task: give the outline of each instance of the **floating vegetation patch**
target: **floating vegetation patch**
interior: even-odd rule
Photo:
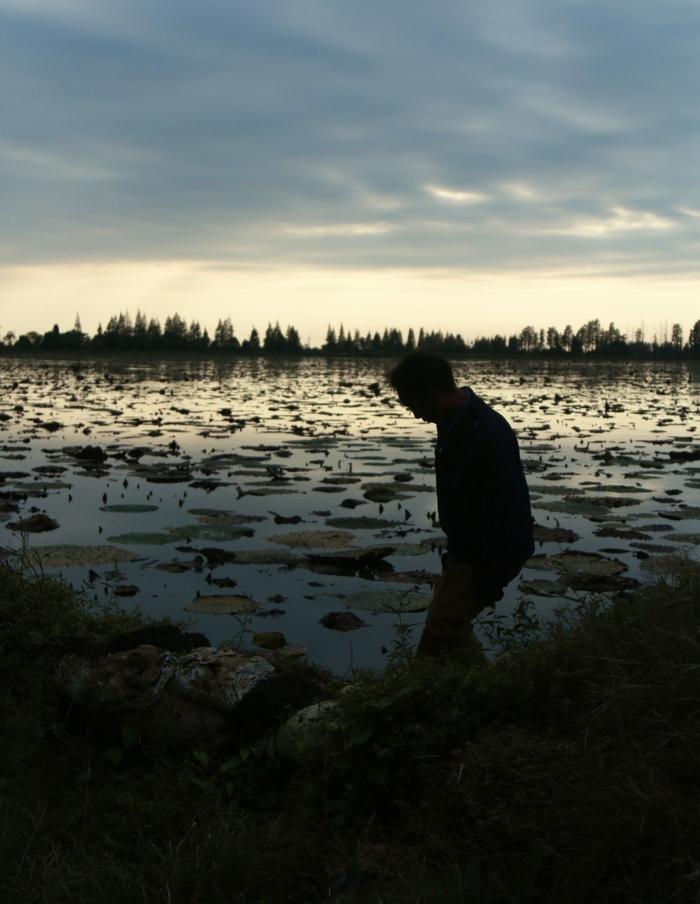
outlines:
[[[193,515],[203,524],[228,525],[239,525],[260,522],[267,520],[264,516],[258,515],[244,514],[228,510],[224,510],[209,508],[193,508],[186,510]]]
[[[290,566],[298,564],[302,561],[299,556],[284,549],[260,549],[256,550],[243,550],[237,551],[234,555],[234,560],[237,565],[283,565]]]
[[[106,538],[111,542],[132,545],[162,545],[183,540],[205,540],[224,541],[253,536],[255,530],[231,525],[218,525],[196,524],[168,528],[164,531],[158,532],[132,532]]]
[[[431,600],[431,595],[409,591],[407,592],[395,590],[366,590],[350,594],[343,599],[347,608],[373,612],[391,612],[395,613],[406,612],[417,612],[427,610]]]
[[[259,484],[249,484],[243,486],[240,490],[240,495],[263,496],[296,494],[301,490],[287,486],[271,486]]]
[[[402,542],[395,545],[393,554],[403,556],[415,556],[424,555],[430,552],[430,549],[423,544],[405,543]]]
[[[587,491],[596,490],[606,493],[623,494],[644,494],[651,491],[646,487],[639,487],[628,484],[605,484],[597,482],[585,482],[583,485]]]
[[[613,508],[640,504],[640,500],[618,497],[569,496],[560,500],[543,501],[535,500],[533,507],[539,510],[544,510],[576,515],[595,515],[604,514]]]
[[[377,482],[375,483],[366,483],[361,485],[364,497],[374,502],[383,503],[410,498],[415,492],[426,492],[435,493],[435,487],[424,484],[404,484],[396,482],[387,483],[385,482]]]
[[[412,570],[398,572],[392,571],[384,574],[380,573],[374,576],[374,580],[415,585],[425,584],[434,585],[439,578],[439,574],[423,570]]]
[[[241,595],[210,595],[198,597],[191,603],[184,607],[186,611],[201,614],[235,614],[233,615],[252,613],[258,609],[258,604],[249,597]]]
[[[93,546],[73,545],[57,545],[34,547],[28,551],[29,559],[34,563],[47,567],[96,566],[136,560],[142,558],[132,551],[105,544]]]
[[[157,511],[159,507],[155,505],[145,504],[111,504],[100,506],[100,510],[106,512],[133,514],[152,512]]]
[[[335,484],[344,486],[349,484],[360,483],[360,478],[356,476],[343,475],[345,476],[331,476],[323,478],[321,482],[325,484]]]
[[[700,519],[700,507],[687,506],[687,507],[680,508],[667,511],[658,511],[657,514],[662,517],[672,520],[690,520]]]
[[[70,489],[72,484],[62,481],[33,481],[29,482],[17,481],[9,484],[14,488],[19,490],[28,496],[42,496],[49,492],[52,492],[64,489]]]
[[[578,486],[572,486],[556,485],[558,486],[535,484],[529,484],[529,489],[531,493],[558,496],[579,496],[585,494],[585,489]]]
[[[309,549],[343,549],[351,547],[355,536],[351,532],[318,530],[320,531],[303,531],[275,534],[266,538],[269,542],[283,545],[294,548]]]
[[[351,530],[360,529],[381,529],[402,526],[402,522],[386,519],[369,517],[369,516],[340,516],[327,519],[325,523],[329,526],[339,528]]]
[[[679,532],[677,533],[672,533],[663,535],[663,539],[669,540],[677,543],[695,545],[700,545],[700,532]]]

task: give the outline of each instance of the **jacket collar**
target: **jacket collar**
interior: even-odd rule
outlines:
[[[473,419],[478,398],[469,386],[459,387],[464,395],[464,403],[462,407],[448,418],[437,423],[438,438],[441,444],[448,438],[458,424],[466,418]]]

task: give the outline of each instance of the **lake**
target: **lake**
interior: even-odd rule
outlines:
[[[399,405],[383,378],[390,360],[308,359],[62,361],[0,359],[0,546],[17,551],[26,537],[31,561],[98,598],[157,617],[185,618],[215,644],[240,641],[251,647],[253,632],[282,632],[291,647],[304,646],[309,659],[342,674],[355,667],[383,668],[400,620],[417,643],[432,580],[440,568],[433,469],[434,426],[417,421]],[[700,536],[700,364],[530,361],[455,361],[457,384],[470,386],[509,420],[518,434],[538,527],[537,553],[494,610],[507,619],[524,598],[546,619],[557,607],[649,580],[648,564],[665,553],[687,550],[697,558]],[[21,532],[21,525],[51,530]]]

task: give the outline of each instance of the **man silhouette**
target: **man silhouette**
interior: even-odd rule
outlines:
[[[417,418],[437,425],[437,441],[435,449],[436,492],[440,524],[447,537],[447,550],[442,557],[442,573],[434,588],[417,654],[435,656],[458,654],[474,662],[486,662],[473,630],[472,621],[486,605],[492,605],[503,596],[503,588],[517,575],[534,550],[533,526],[528,489],[520,458],[517,438],[507,420],[467,387],[457,388],[449,362],[439,355],[418,351],[409,354],[386,375],[401,401]]]

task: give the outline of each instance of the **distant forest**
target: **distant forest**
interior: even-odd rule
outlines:
[[[167,317],[163,325],[156,318],[148,318],[139,311],[133,320],[127,312],[112,316],[103,329],[101,323],[93,337],[84,332],[77,316],[73,329],[62,332],[57,324],[43,335],[34,331],[17,336],[12,332],[6,332],[0,345],[0,353],[78,353],[185,352],[210,355],[247,356],[301,355],[314,356],[398,356],[417,349],[433,351],[452,357],[519,357],[523,356],[652,359],[700,359],[700,320],[696,321],[686,340],[680,324],[673,324],[670,334],[647,339],[641,328],[630,338],[612,323],[605,329],[598,319],[590,320],[575,331],[569,324],[560,332],[554,325],[542,330],[527,325],[517,334],[480,337],[469,343],[458,333],[409,329],[405,337],[400,329],[386,327],[381,333],[328,327],[325,341],[319,348],[302,344],[298,330],[290,324],[284,331],[279,324],[269,324],[262,337],[255,327],[246,338],[238,339],[230,317],[218,321],[213,336],[194,319],[189,324],[177,314]]]

